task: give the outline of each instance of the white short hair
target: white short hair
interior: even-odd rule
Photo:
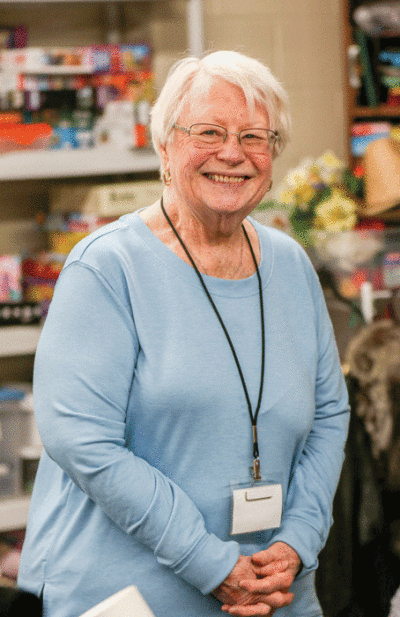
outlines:
[[[160,147],[164,146],[170,138],[174,125],[178,119],[188,95],[200,95],[208,92],[212,84],[213,78],[221,78],[241,88],[245,96],[250,112],[254,112],[257,103],[262,105],[268,113],[270,128],[278,132],[279,136],[274,149],[274,157],[281,153],[290,138],[291,124],[288,99],[286,92],[267,66],[256,60],[240,53],[233,51],[218,51],[206,55],[202,58],[190,57],[180,60],[173,65],[168,75],[165,83],[151,111],[151,122],[150,126],[154,148],[158,152]]]

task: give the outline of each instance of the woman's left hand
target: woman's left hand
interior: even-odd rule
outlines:
[[[253,554],[251,561],[258,578],[256,580],[252,579],[244,580],[240,581],[240,588],[248,591],[253,594],[260,596],[260,599],[269,606],[271,610],[264,614],[272,615],[275,610],[289,604],[295,596],[289,591],[295,577],[301,567],[301,561],[297,553],[288,545],[282,542],[277,542],[266,550]],[[257,614],[255,605],[238,605],[228,606],[226,605],[221,608],[230,614],[240,617],[251,617]]]

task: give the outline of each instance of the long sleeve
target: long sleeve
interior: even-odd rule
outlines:
[[[314,420],[289,485],[286,505],[281,527],[273,537],[273,541],[284,541],[297,551],[303,562],[301,576],[317,567],[317,556],[325,544],[332,521],[332,503],[339,479],[344,457],[344,447],[346,442],[349,419],[348,393],[342,372],[332,327],[323,296],[317,277],[312,270],[310,278],[310,284],[314,298],[315,316],[315,323],[318,345],[318,357],[315,387],[315,411]]]
[[[122,529],[152,550],[160,563],[170,567],[177,574],[204,593],[212,591],[231,571],[239,556],[237,542],[224,542],[207,532],[202,515],[186,493],[154,467],[125,447],[127,406],[131,391],[139,348],[132,311],[127,297],[117,295],[111,284],[94,268],[80,262],[73,262],[64,269],[60,277],[39,345],[35,362],[34,399],[38,425],[46,452],[87,495]]]

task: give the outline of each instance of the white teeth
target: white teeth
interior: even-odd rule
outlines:
[[[216,182],[220,182],[230,184],[236,184],[244,182],[245,178],[244,176],[227,176],[219,174],[206,174],[208,178]]]

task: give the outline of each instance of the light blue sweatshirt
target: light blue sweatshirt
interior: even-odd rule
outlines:
[[[220,603],[210,594],[232,570],[240,554],[253,554],[280,539],[296,549],[304,566],[293,587],[296,597],[291,606],[275,612],[278,617],[308,617],[321,615],[313,585],[313,571],[331,525],[331,507],[341,468],[348,421],[347,395],[330,322],[317,277],[303,249],[286,235],[253,222],[260,240],[266,339],[265,385],[258,423],[261,469],[265,480],[282,477],[284,510],[280,529],[230,537],[230,482],[248,479],[252,459],[252,432],[248,409],[236,365],[223,332],[192,267],[183,262],[153,234],[136,212],[90,235],[73,249],[59,278],[36,354],[34,376],[34,405],[44,449],[34,488],[18,583],[20,587],[44,595],[45,617],[76,617],[116,591],[134,583],[157,617],[221,617]],[[240,361],[254,409],[257,401],[260,379],[261,344],[258,283],[255,275],[242,281],[203,277],[226,325]]]

